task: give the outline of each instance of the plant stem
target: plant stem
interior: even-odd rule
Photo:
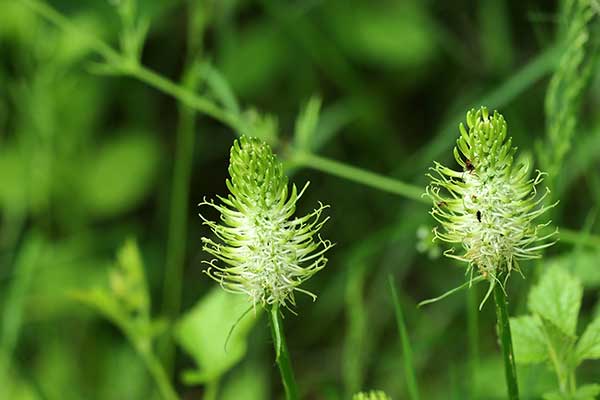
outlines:
[[[501,348],[503,355],[505,370],[505,375],[508,392],[508,400],[519,400],[517,378],[510,327],[509,318],[507,308],[507,298],[503,288],[500,284],[496,284],[494,288],[494,297],[496,306],[497,322],[497,328],[498,336],[500,340]]]
[[[398,180],[356,167],[332,160],[310,153],[303,151],[294,151],[289,161],[293,166],[297,166],[314,169],[323,172],[349,180],[387,192],[395,194],[424,203],[430,204],[430,200],[423,196],[424,191],[421,187],[405,183]]]
[[[180,103],[178,110],[178,124],[170,198],[170,207],[162,304],[163,312],[170,320],[174,320],[179,316],[181,305],[183,273],[186,252],[188,209],[189,186],[192,170],[195,136],[195,129],[196,111]],[[182,73],[181,86],[193,92],[197,91],[201,79],[196,68],[200,52],[204,30],[204,24],[193,23],[196,9],[192,6],[188,11],[187,58],[186,65]],[[163,344],[162,355],[167,373],[172,377],[175,354],[175,348],[172,341],[166,338]],[[195,7],[202,7],[204,3],[197,3]]]
[[[401,342],[404,364],[405,377],[410,399],[413,400],[418,400],[420,398],[412,354],[412,350],[402,310],[400,302],[397,294],[393,278],[390,274],[388,277],[390,291],[394,306],[397,326]]]
[[[148,347],[136,346],[138,352],[142,358],[149,372],[156,383],[163,400],[178,400],[179,398],[170,382],[165,370],[159,360]]]
[[[293,370],[285,338],[281,316],[277,305],[270,308],[270,320],[271,329],[276,355],[276,359],[286,394],[286,400],[299,400],[298,393]]]

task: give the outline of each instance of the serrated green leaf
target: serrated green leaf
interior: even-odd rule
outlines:
[[[576,348],[576,357],[577,363],[587,359],[600,359],[600,316],[597,316],[587,327],[578,342]]]
[[[125,211],[131,208],[144,198],[153,183],[159,160],[159,147],[155,137],[148,135],[128,135],[118,137],[103,145],[96,157],[83,172],[84,191],[82,195],[86,206],[91,214],[98,217],[110,217]]]
[[[177,342],[195,361],[198,367],[198,371],[184,373],[184,380],[188,383],[198,383],[212,381],[218,378],[241,360],[246,353],[246,338],[256,320],[255,312],[251,310],[244,317],[239,319],[248,309],[250,305],[246,297],[232,294],[223,291],[220,287],[216,287],[196,304],[196,306],[182,317],[175,327],[175,337]],[[233,330],[226,347],[227,336],[237,322],[237,326]]]
[[[563,269],[558,267],[553,267],[546,271],[542,277],[539,283],[532,288],[529,295],[528,304],[530,311],[540,316],[553,324],[565,334],[569,336],[575,336],[577,322],[583,291],[582,285],[578,279]]]
[[[523,316],[516,318],[510,318],[510,325],[512,334],[515,357],[515,361],[520,364],[540,363],[546,360],[548,356],[548,351],[545,343],[545,339],[540,320],[533,316]]]

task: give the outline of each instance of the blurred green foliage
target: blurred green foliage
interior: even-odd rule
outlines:
[[[421,227],[432,225],[427,205],[395,182],[367,175],[353,183],[351,165],[422,188],[432,160],[449,163],[458,125],[467,107],[484,105],[501,110],[509,122],[510,136],[536,167],[552,166],[553,197],[561,200],[553,218],[564,239],[541,260],[521,266],[527,279],[513,279],[509,288],[510,314],[516,317],[522,360],[542,361],[542,346],[529,340],[538,332],[530,318],[540,315],[573,340],[587,358],[597,358],[600,273],[596,262],[600,246],[594,210],[600,202],[600,119],[595,111],[600,100],[596,57],[598,9],[595,0],[527,1],[310,0],[293,2],[270,0],[102,0],[0,0],[0,399],[139,399],[148,398],[279,399],[282,395],[267,327],[252,310],[234,326],[248,307],[242,299],[224,293],[203,275],[200,238],[209,234],[193,206],[206,197],[226,194],[227,156],[234,138],[242,133],[265,138],[288,164],[296,182],[313,182],[301,206],[307,211],[320,200],[333,206],[324,235],[339,244],[331,251],[329,265],[306,287],[320,299],[298,298],[298,315],[285,317],[285,329],[302,399],[350,399],[355,393],[377,387],[395,399],[408,398],[405,351],[410,344],[415,378],[422,399],[504,399],[505,389],[491,311],[475,312],[482,288],[473,287],[475,302],[464,291],[421,310],[415,304],[464,282],[461,269],[437,254]],[[555,375],[543,363],[518,366],[522,398],[537,399],[557,389]],[[578,399],[594,398],[600,374],[599,360],[586,360],[577,367]],[[182,247],[180,292],[167,277],[178,269],[166,261],[168,238],[177,237]],[[393,275],[406,333],[400,341],[387,275]],[[570,277],[547,283],[544,272],[558,268]],[[162,353],[161,342],[177,347],[172,360]],[[183,150],[190,153],[190,163],[174,168]],[[182,309],[163,307],[173,295]],[[572,286],[571,297],[553,308]],[[180,221],[171,210],[185,210]]]

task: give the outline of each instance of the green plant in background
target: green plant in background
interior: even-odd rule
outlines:
[[[215,208],[221,215],[219,223],[203,218],[221,243],[216,242],[210,238],[203,238],[203,249],[215,257],[206,273],[227,291],[248,295],[252,308],[259,306],[269,311],[277,361],[288,399],[298,399],[298,394],[284,335],[281,316],[284,308],[290,309],[296,305],[294,292],[304,293],[316,299],[315,295],[301,288],[301,284],[325,267],[327,260],[323,254],[332,246],[331,242],[322,240],[318,233],[328,218],[321,219],[321,215],[326,206],[322,205],[304,217],[293,217],[296,210],[296,203],[303,194],[308,184],[299,192],[294,184],[289,193],[288,180],[283,171],[283,165],[276,157],[267,143],[259,139],[244,136],[235,141],[231,149],[229,170],[230,178],[226,183],[231,194],[226,198],[219,197],[222,204],[207,201],[200,203]],[[217,265],[218,261],[223,262],[226,266]]]
[[[444,253],[449,257],[467,263],[466,273],[469,277],[469,285],[478,280],[488,280],[490,284],[486,295],[480,305],[480,309],[493,291],[498,321],[498,334],[501,340],[505,363],[508,388],[510,399],[518,399],[518,390],[507,310],[506,282],[513,270],[520,272],[518,261],[539,258],[542,250],[554,244],[548,241],[556,232],[545,235],[540,234],[541,229],[550,223],[538,224],[535,220],[555,204],[548,206],[542,204],[548,193],[548,188],[542,196],[537,196],[537,186],[541,183],[543,174],[539,170],[534,178],[529,178],[529,168],[528,164],[512,165],[516,148],[512,146],[512,139],[507,137],[507,125],[502,115],[496,112],[491,115],[484,106],[477,110],[473,109],[467,113],[467,127],[460,125],[461,134],[454,149],[454,156],[463,171],[456,171],[436,162],[429,177],[432,181],[425,191],[434,203],[431,214],[440,224],[442,229],[434,228],[435,238],[463,248],[465,253],[457,255],[454,246]],[[478,278],[473,278],[474,273],[478,273]]]
[[[197,281],[190,237],[201,236],[200,224],[189,224],[188,202],[211,184],[219,191],[222,179],[212,179],[211,169],[229,145],[228,131],[261,138],[279,152],[290,174],[312,169],[325,173],[306,196],[331,198],[336,213],[353,218],[336,218],[336,241],[341,242],[334,271],[324,270],[315,286],[326,287],[307,321],[287,333],[302,353],[295,365],[301,391],[306,397],[349,398],[362,387],[380,387],[398,398],[405,391],[411,399],[419,398],[418,373],[423,398],[477,398],[476,379],[488,379],[480,398],[507,398],[493,389],[501,372],[494,352],[486,352],[473,364],[451,361],[451,373],[429,367],[449,361],[435,351],[458,329],[474,355],[489,342],[486,330],[478,330],[477,292],[469,291],[468,336],[460,325],[463,308],[455,297],[430,313],[418,313],[413,306],[414,290],[436,290],[447,282],[446,274],[431,273],[441,262],[417,257],[416,249],[436,256],[436,243],[421,229],[415,249],[414,234],[426,221],[420,171],[449,147],[466,104],[486,104],[508,110],[516,142],[527,144],[539,127],[539,116],[526,106],[543,98],[541,78],[556,69],[547,94],[548,145],[537,148],[541,168],[552,176],[546,180],[564,204],[588,200],[581,184],[572,196],[560,190],[584,176],[595,200],[600,199],[600,179],[592,163],[597,161],[598,125],[593,113],[579,114],[579,103],[588,87],[593,106],[598,90],[590,85],[594,71],[593,1],[562,0],[558,14],[560,47],[539,46],[550,24],[528,19],[527,27],[506,12],[513,7],[505,0],[480,2],[479,30],[464,43],[453,34],[453,23],[434,17],[445,6],[414,1],[366,6],[359,0],[283,3],[278,2],[125,0],[85,4],[72,0],[0,0],[0,87],[8,89],[0,97],[0,265],[8,265],[0,273],[2,312],[0,369],[9,371],[0,396],[15,399],[141,398],[150,391],[142,358],[157,382],[170,380],[182,396],[224,400],[274,398],[264,363],[264,331],[253,329],[264,308],[259,297],[253,314],[246,298]],[[84,293],[127,334],[137,351],[136,340],[151,348],[151,358],[137,357],[111,333],[98,329],[97,318],[81,318],[73,304],[59,314],[54,310],[68,288],[91,286],[103,279],[104,258],[134,229],[143,238],[148,280],[141,273],[113,272],[109,288]],[[411,108],[390,101],[423,91],[434,84],[442,90],[428,104],[437,114],[421,132],[422,142],[402,133],[416,121]],[[586,229],[561,230],[563,243],[576,244],[578,254],[600,245],[592,217]],[[597,286],[596,250],[580,254],[590,259],[585,270],[560,248],[560,257],[590,289]],[[149,292],[162,297],[161,317],[173,325],[160,336],[126,332],[145,331],[150,319]],[[507,279],[475,268],[464,287],[488,279],[492,295]],[[433,79],[441,65],[448,76],[477,73],[478,79],[465,79],[460,96],[450,83]],[[278,282],[279,295],[290,289],[289,305],[313,271],[290,282]],[[217,261],[210,273],[236,289],[232,267]],[[522,396],[540,398],[530,378],[519,371]],[[593,382],[599,365],[589,362],[577,370],[584,382]],[[576,227],[580,218],[553,209],[560,224]],[[536,31],[516,46],[511,40],[515,28]],[[400,344],[393,349],[388,339],[395,312]],[[306,102],[295,122],[289,112],[313,93],[323,94]],[[387,279],[391,269],[399,288],[410,278],[412,293],[404,293]],[[56,321],[71,321],[68,335],[55,335]],[[522,60],[539,51],[525,66],[509,71],[510,61]],[[592,397],[593,385],[567,391]],[[85,368],[73,367],[72,358],[89,357]],[[478,45],[486,63],[471,62]],[[332,384],[341,368],[344,388]],[[180,385],[205,385],[201,394]],[[389,282],[394,303],[391,307],[385,288]],[[347,329],[338,329],[341,316],[348,319]],[[334,176],[366,186],[357,187],[330,177]],[[187,354],[185,359],[175,352],[175,343]],[[276,342],[285,339],[276,328],[273,333]],[[579,164],[581,149],[588,153],[585,162]],[[36,13],[61,29],[51,29]],[[380,395],[375,392],[360,395],[364,400]],[[426,264],[429,274],[413,273]],[[252,104],[259,104],[271,113],[259,112]],[[396,37],[402,37],[407,45],[398,47]],[[413,353],[408,338],[417,338]],[[216,249],[227,248],[215,238]],[[339,11],[350,3],[352,12]],[[293,138],[284,134],[293,127]]]
[[[109,272],[109,288],[100,287],[85,291],[80,291],[73,293],[74,298],[92,307],[114,324],[122,331],[143,361],[146,367],[153,378],[164,400],[176,400],[178,397],[164,369],[155,353],[153,346],[156,338],[167,328],[162,320],[152,320],[150,313],[150,300],[142,260],[136,242],[129,240],[120,250],[117,257],[116,267]]]
[[[513,331],[515,359],[518,364],[532,364],[543,363],[548,365],[556,375],[558,386],[558,391],[543,395],[545,400],[594,400],[600,393],[600,384],[589,384],[578,387],[575,372],[577,367],[585,360],[600,359],[600,315],[596,316],[579,337],[577,331],[577,322],[583,295],[583,287],[579,279],[560,266],[553,266],[544,272],[540,280],[530,291],[527,304],[530,314],[510,319],[510,323]]]

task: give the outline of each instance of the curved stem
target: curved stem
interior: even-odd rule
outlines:
[[[277,305],[270,308],[270,320],[271,329],[276,355],[276,360],[284,387],[286,395],[286,400],[299,400],[298,393],[293,370],[285,338],[281,316]]]
[[[494,286],[494,297],[496,305],[497,327],[498,336],[500,340],[501,348],[503,355],[505,371],[505,375],[508,392],[508,400],[519,400],[516,367],[514,358],[512,340],[510,328],[509,318],[507,310],[507,299],[504,290],[499,283]]]

